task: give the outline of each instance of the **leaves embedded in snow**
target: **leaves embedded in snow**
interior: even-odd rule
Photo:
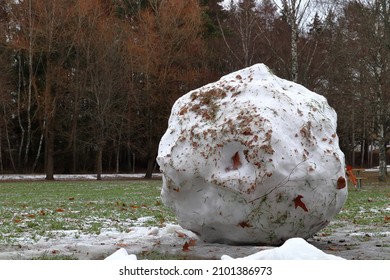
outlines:
[[[282,240],[297,236],[308,238],[321,229],[340,211],[347,197],[344,156],[339,147],[336,131],[338,117],[325,98],[297,84],[277,77],[264,64],[258,64],[224,76],[220,80],[189,92],[177,100],[173,106],[167,130],[160,142],[157,161],[163,174],[163,187],[161,195],[163,202],[174,210],[179,224],[185,228],[197,233],[202,239],[209,242],[244,243],[279,245]],[[294,208],[299,208],[291,214]]]

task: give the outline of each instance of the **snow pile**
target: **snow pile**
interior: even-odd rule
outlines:
[[[177,100],[172,109],[167,130],[160,142],[157,160],[163,174],[162,197],[164,204],[173,208],[181,226],[194,232],[204,241],[234,244],[263,244],[278,245],[293,237],[307,238],[326,226],[342,207],[347,197],[347,192],[344,165],[344,155],[339,148],[336,130],[336,113],[328,104],[325,98],[299,85],[277,77],[263,64],[258,64],[223,77],[218,81],[192,91]]]
[[[327,254],[322,251],[318,249],[301,238],[291,238],[285,242],[282,246],[272,249],[265,250],[239,259],[258,260],[344,260],[344,258],[338,257],[333,255]],[[229,260],[234,259],[229,256],[225,255],[220,258],[223,260]]]
[[[133,254],[128,254],[128,253],[125,248],[121,248],[114,253],[106,258],[104,259],[107,260],[137,260],[137,256]]]
[[[271,249],[263,250],[251,255],[235,259],[255,260],[344,260],[344,258],[339,257],[329,254],[327,254],[322,251],[318,249],[301,238],[291,238],[285,242],[282,246]],[[137,260],[137,256],[134,254],[128,254],[125,248],[121,248],[114,253],[106,258],[104,260]],[[227,255],[223,255],[220,260],[235,260],[233,258]]]
[[[44,180],[46,176],[45,174],[0,174],[0,181],[14,181],[35,180]],[[54,177],[55,180],[96,180],[97,177],[96,174],[55,174]],[[140,179],[144,178],[145,174],[123,173],[115,173],[113,174],[102,174],[102,179]],[[153,173],[151,178],[161,178],[161,173]]]

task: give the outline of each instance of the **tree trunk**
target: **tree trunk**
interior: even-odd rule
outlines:
[[[78,166],[77,147],[76,128],[73,132],[72,141],[72,166],[71,170],[72,174],[76,174],[78,169]]]
[[[52,80],[53,70],[49,59],[46,64],[45,84],[44,99],[44,122],[47,124],[44,126],[45,148],[45,166],[46,180],[54,180],[54,135],[55,101],[55,97],[53,97],[52,86]]]
[[[32,49],[33,45],[33,38],[32,15],[32,0],[29,0],[29,38],[28,61],[28,69],[29,73],[28,90],[27,113],[27,134],[25,154],[24,160],[24,164],[27,164],[29,160],[29,154],[31,139],[32,120],[31,119],[32,96],[33,78],[34,78],[33,67],[33,53]]]
[[[17,108],[17,114],[19,127],[21,131],[18,155],[18,164],[17,164],[19,171],[22,165],[22,153],[24,145],[25,133],[24,125],[23,125],[21,117],[21,90],[23,86],[24,82],[24,80],[22,76],[22,69],[21,56],[19,53],[18,58],[18,79]]]
[[[363,135],[361,143],[361,147],[359,148],[361,148],[360,152],[361,156],[360,161],[360,165],[361,169],[364,165],[364,164],[366,149],[366,143],[365,136]]]
[[[378,179],[383,182],[386,181],[387,166],[386,161],[386,144],[384,132],[384,128],[383,124],[380,124],[379,127],[379,170]]]
[[[96,162],[96,166],[97,180],[101,180],[102,178],[102,164],[103,150],[103,146],[99,145],[98,148]]]
[[[45,132],[45,166],[46,180],[54,180],[54,136],[52,132],[51,132],[49,128],[47,128]]]
[[[156,156],[155,153],[150,153],[148,157],[147,168],[146,173],[144,178],[147,179],[151,179],[154,169]]]
[[[291,61],[291,78],[293,82],[298,82],[298,28],[295,17],[294,16],[291,20],[291,29],[292,27],[291,34]]]
[[[6,137],[8,148],[10,159],[11,164],[12,166],[13,172],[16,172],[16,169],[13,157],[11,143],[9,135],[8,127],[6,118],[4,124],[4,125]],[[4,117],[7,116],[6,108],[4,104],[3,110],[4,112]]]
[[[3,166],[2,151],[2,134],[1,125],[0,128],[0,172],[3,173]]]
[[[354,97],[351,98],[353,98],[352,103],[351,121],[352,125],[351,127],[352,131],[351,136],[351,142],[352,152],[351,157],[352,155],[351,164],[353,166],[355,166],[355,160],[356,162],[355,153],[356,155],[355,150],[356,137],[355,132],[355,110]]]
[[[117,146],[116,157],[116,161],[115,166],[116,164],[115,170],[116,174],[119,174],[120,170],[120,154],[121,154],[119,142]]]
[[[32,167],[32,172],[34,172],[38,163],[42,148],[43,138],[44,138],[44,134],[42,132],[40,139],[38,147],[38,149],[35,159],[34,163]]]
[[[374,143],[372,139],[369,146],[369,167],[372,167],[373,165],[373,160],[374,150],[375,146],[374,148]]]

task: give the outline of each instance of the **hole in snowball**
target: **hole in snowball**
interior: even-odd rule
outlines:
[[[336,188],[338,189],[342,189],[346,187],[346,181],[344,177],[340,176],[337,181],[337,185]]]
[[[219,162],[218,160],[217,166],[219,166],[221,172],[223,170],[226,172],[236,171],[237,170],[244,166],[248,161],[246,158],[245,152],[247,153],[246,147],[240,143],[235,141],[230,142],[226,143],[221,147]]]

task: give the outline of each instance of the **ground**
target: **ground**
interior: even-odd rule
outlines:
[[[168,259],[172,258],[187,259],[220,259],[222,255],[228,255],[235,258],[247,256],[272,247],[243,246],[230,246],[218,244],[202,243],[193,235],[175,225],[170,225],[165,228],[145,227],[135,228],[133,234],[125,234],[117,232],[107,232],[97,236],[88,236],[74,237],[68,232],[68,236],[48,241],[43,240],[34,244],[26,244],[15,246],[0,245],[0,259],[29,259],[38,257],[51,259],[64,257],[87,260],[92,259],[103,259],[121,248],[125,248],[128,253],[136,254],[139,259]],[[390,259],[390,233],[385,234],[385,227],[382,235],[367,233],[364,228],[346,223],[343,227],[339,227],[330,235],[320,233],[307,241],[326,253],[350,260],[385,260]]]
[[[327,236],[317,235],[309,240],[310,243],[328,254],[332,254],[350,260],[390,260],[390,229],[388,228],[377,229],[377,233],[368,231],[367,228],[348,223],[344,223],[346,224],[336,230],[334,230],[332,234]]]
[[[80,211],[68,211],[67,205],[72,205],[72,210],[77,210],[77,202],[80,202],[80,207],[87,208],[90,213],[99,210],[99,215],[108,207],[112,207],[112,212],[127,216],[140,213],[139,217],[129,225],[122,225],[118,228],[105,227],[97,234],[92,228],[82,234],[79,230],[67,229],[51,230],[50,234],[38,239],[30,239],[22,238],[18,241],[14,239],[12,243],[0,242],[0,259],[79,259],[83,260],[96,259],[104,259],[119,249],[124,248],[130,254],[136,254],[139,259],[220,259],[222,255],[228,255],[235,258],[247,256],[271,247],[245,246],[232,246],[204,243],[193,234],[170,222],[155,224],[155,217],[148,217],[153,212],[146,212],[148,207],[131,203],[124,206],[115,199],[118,195],[117,189],[113,194],[110,204],[108,183],[103,181],[104,189],[99,185],[99,190],[104,191],[106,204],[100,210],[94,202],[97,197],[87,197],[90,192],[83,194],[79,189],[74,195],[66,193],[60,202],[65,204],[54,204],[51,208],[47,206],[47,213],[52,208],[50,219],[57,217],[67,217],[67,211],[80,220]],[[350,187],[349,198],[345,207],[329,226],[308,240],[308,242],[324,252],[350,260],[390,260],[390,188],[385,184],[378,185],[374,175],[366,174],[367,179],[361,191],[356,191]],[[32,210],[23,203],[13,202],[17,198],[9,197],[0,201],[2,205],[13,210],[13,222],[7,222],[4,212],[0,221],[2,237],[7,226],[16,229],[25,229],[22,222],[17,221],[15,217],[23,219],[33,225],[39,221],[47,219],[49,215],[32,217]],[[151,202],[144,202],[160,211],[162,207],[155,201],[160,183],[155,181]],[[3,180],[2,186],[2,196],[15,194],[14,192],[4,193],[6,184]],[[131,190],[127,184],[123,184],[127,193]],[[58,195],[60,185],[57,185],[57,190],[54,194]],[[134,197],[137,193],[129,193],[129,197]],[[15,204],[20,204],[22,208],[16,208]],[[139,184],[137,191],[143,186]],[[91,223],[86,221],[84,226]],[[128,230],[121,230],[126,226]],[[16,186],[12,185],[11,191]],[[66,184],[66,189],[71,188]],[[72,215],[67,221],[71,221]]]

